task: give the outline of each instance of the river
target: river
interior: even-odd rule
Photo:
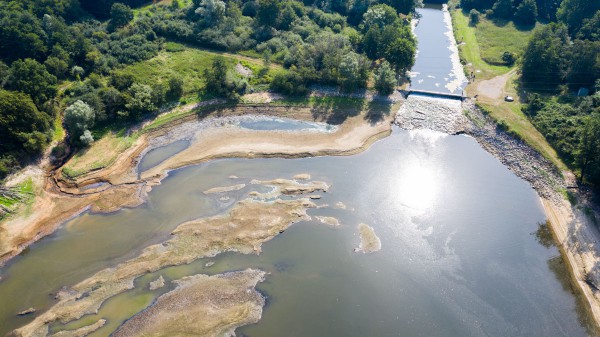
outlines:
[[[72,285],[107,267],[131,259],[144,247],[167,240],[175,227],[184,221],[224,213],[256,187],[250,183],[252,179],[290,178],[297,174],[308,173],[313,179],[327,182],[331,187],[316,203],[327,207],[309,210],[309,215],[336,217],[342,226],[331,227],[314,220],[298,223],[264,245],[260,255],[222,254],[187,265],[167,268],[136,280],[136,288],[110,299],[95,316],[89,316],[68,328],[106,318],[108,324],[90,336],[107,336],[125,320],[146,307],[168,289],[148,290],[147,284],[162,274],[166,282],[197,273],[212,274],[249,268],[263,269],[269,273],[257,289],[268,298],[260,323],[238,329],[238,334],[250,337],[291,336],[587,336],[586,321],[566,280],[564,267],[555,247],[540,244],[545,216],[535,191],[467,136],[451,136],[427,130],[404,131],[396,128],[392,135],[360,154],[346,157],[322,157],[299,159],[240,159],[218,160],[174,171],[150,193],[148,202],[142,206],[103,215],[86,213],[68,222],[52,235],[41,240],[0,270],[0,336],[28,322],[32,316],[16,317],[16,313],[30,307],[43,311],[55,302],[52,296],[62,287]],[[358,223],[371,225],[383,243],[381,251],[368,254],[353,251],[359,245]],[[184,147],[184,142],[152,152],[143,164],[146,169]],[[246,183],[243,189],[213,195],[202,193],[208,188]],[[262,126],[272,128],[282,122],[267,120]],[[424,56],[424,39],[420,39],[420,58]],[[260,130],[261,123],[252,125]]]

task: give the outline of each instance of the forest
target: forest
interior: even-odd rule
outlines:
[[[411,16],[418,4],[413,0],[331,0],[321,1],[231,0],[182,0],[160,1],[154,6],[143,0],[14,0],[0,2],[0,180],[37,157],[48,147],[62,125],[67,129],[67,146],[78,148],[87,146],[107,128],[135,123],[156,113],[168,103],[178,101],[184,93],[184,78],[173,75],[150,85],[136,82],[135,76],[119,69],[156,57],[162,50],[183,45],[201,49],[248,55],[264,60],[264,68],[275,62],[284,68],[269,78],[264,70],[261,82],[276,91],[291,95],[304,95],[310,85],[318,84],[336,86],[345,92],[365,88],[372,75],[375,87],[381,94],[389,94],[396,87],[398,75],[410,68],[414,62],[416,43],[410,29]],[[252,84],[232,70],[233,65],[218,57],[202,75],[205,84],[197,94],[203,97],[223,97],[234,100],[252,88]],[[52,150],[59,157],[66,149],[60,144]]]
[[[523,28],[527,28],[538,22],[542,23],[533,33],[518,64],[521,73],[519,88],[525,102],[523,112],[558,152],[565,163],[579,173],[580,181],[596,184],[600,184],[600,2],[591,0],[487,0],[483,1],[461,0],[461,8],[469,13],[471,24],[477,24],[477,17],[483,15],[501,23],[505,20],[512,20]]]

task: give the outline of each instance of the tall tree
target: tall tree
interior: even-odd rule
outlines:
[[[600,78],[600,41],[575,40],[571,49],[573,54],[570,58],[569,67],[566,80],[569,85],[576,89],[582,87],[593,88],[596,79]]]
[[[535,24],[537,15],[537,6],[535,0],[523,0],[518,6],[514,15],[515,22],[525,25],[530,25]]]
[[[388,5],[381,4],[370,7],[363,17],[363,21],[365,30],[369,30],[372,27],[376,26],[382,29],[386,26],[394,24],[399,18],[397,13],[395,9]]]
[[[535,31],[530,40],[526,48],[523,56],[522,71],[522,78],[526,89],[541,89],[547,87],[554,87],[562,82],[566,74],[566,68],[569,49],[568,48],[570,42],[566,26],[562,24],[551,23]]]
[[[577,153],[578,163],[581,171],[580,176],[580,182],[587,178],[593,182],[600,182],[600,111],[597,112],[586,118],[585,125],[581,132],[579,147]]]
[[[351,51],[342,57],[342,60],[339,66],[339,82],[343,90],[348,91],[366,87],[369,71],[369,63],[364,55],[360,55]]]
[[[0,11],[0,59],[8,61],[8,63],[18,59],[31,58],[43,61],[45,55],[47,51],[45,43],[47,37],[40,20],[28,11],[19,9],[20,8],[13,8]]]
[[[122,27],[128,24],[132,20],[134,16],[133,12],[130,7],[121,3],[114,3],[111,7],[110,15],[111,17],[111,24],[115,27]]]
[[[257,19],[258,23],[263,26],[277,27],[281,11],[281,5],[280,1],[276,0],[258,0]]]
[[[216,24],[225,16],[226,6],[224,1],[216,0],[202,0],[199,7],[195,11],[195,13],[201,16],[204,21],[205,25],[212,25]]]
[[[505,19],[510,19],[514,13],[513,4],[512,0],[497,0],[495,4],[494,4],[492,8],[494,17]]]
[[[375,81],[375,88],[380,95],[384,95],[386,96],[391,94],[397,86],[396,73],[387,61],[384,61],[375,71],[374,75]]]
[[[45,66],[32,59],[16,60],[11,66],[8,77],[6,81],[6,88],[10,90],[19,91],[29,94],[31,96],[38,107],[55,96],[57,79],[46,70]]]
[[[15,152],[25,151],[33,154],[41,152],[48,141],[48,132],[51,122],[51,117],[39,111],[29,96],[23,93],[0,90],[0,153]]]
[[[394,67],[397,71],[409,69],[414,64],[416,48],[414,42],[403,38],[399,38],[393,42],[386,48],[385,57]]]
[[[569,32],[572,34],[576,33],[582,25],[584,19],[592,17],[596,12],[600,10],[600,1],[588,0],[563,0],[557,12],[557,18],[568,26]]]
[[[80,100],[78,100],[71,105],[65,110],[64,119],[64,123],[71,136],[71,141],[74,142],[78,141],[85,131],[90,129],[94,125],[95,119],[95,112],[88,104]]]

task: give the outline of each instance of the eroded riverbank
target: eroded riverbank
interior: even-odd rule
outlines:
[[[134,207],[143,203],[149,190],[167,176],[167,171],[219,158],[298,157],[329,155],[350,155],[363,151],[377,140],[387,136],[391,133],[392,114],[388,112],[375,117],[372,111],[350,112],[334,132],[321,132],[312,130],[288,131],[243,129],[219,117],[246,115],[250,112],[282,117],[291,116],[300,120],[311,121],[315,119],[314,113],[319,110],[297,107],[245,107],[219,109],[208,118],[188,117],[141,135],[133,146],[118,156],[113,164],[101,170],[92,171],[73,180],[64,177],[60,169],[48,173],[43,179],[43,189],[34,202],[32,213],[19,216],[4,222],[0,228],[0,263],[4,263],[21,252],[32,243],[55,231],[62,222],[87,210],[94,212],[112,212],[124,207]],[[137,167],[140,159],[149,151],[182,139],[188,140],[190,144],[186,149],[144,172],[138,173]],[[345,112],[336,110],[336,115]]]

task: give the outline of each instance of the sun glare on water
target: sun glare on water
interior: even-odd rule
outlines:
[[[440,169],[436,160],[435,156],[431,156],[424,153],[420,153],[404,161],[399,165],[394,182],[395,198],[400,205],[419,211],[426,211],[435,205],[441,185]],[[426,133],[420,132],[416,137],[429,145],[433,145],[442,138],[438,133]]]

